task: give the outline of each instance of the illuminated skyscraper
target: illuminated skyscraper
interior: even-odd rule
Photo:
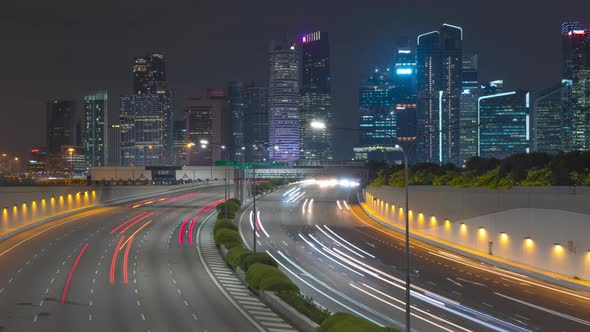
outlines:
[[[269,81],[268,101],[269,113],[269,131],[270,157],[271,161],[284,162],[293,162],[299,159],[300,154],[299,133],[299,106],[300,102],[299,79],[299,58],[294,44],[290,45],[284,42],[272,42],[269,55],[269,72],[270,76]]]
[[[563,150],[590,150],[590,29],[577,22],[567,22],[562,24],[561,30],[562,36],[563,64],[563,77],[565,85],[563,97],[562,126],[562,144]]]
[[[166,116],[165,114],[168,110],[164,101],[165,96],[157,94],[147,94],[145,95],[133,95],[121,96],[120,111],[121,153],[121,164],[124,166],[144,166],[163,165],[167,164],[165,145]]]
[[[535,101],[534,106],[533,137],[534,144],[533,149],[535,151],[555,154],[561,151],[562,146],[561,142],[562,126],[562,104],[563,94],[566,90],[563,84],[549,89],[542,92]]]
[[[301,106],[299,115],[301,159],[310,160],[333,160],[332,133],[331,127],[333,123],[331,89],[330,58],[328,33],[319,31],[303,35],[301,39],[301,53],[302,57],[301,66]],[[323,130],[313,130],[310,124],[314,121],[320,121],[326,124],[327,128]]]
[[[464,165],[467,160],[477,155],[477,103],[479,95],[478,66],[478,55],[472,55],[470,56],[464,56],[463,60],[462,81],[462,90],[460,100],[460,144],[460,165]]]
[[[133,66],[134,80],[134,94],[145,94],[168,93],[165,65],[165,56],[160,53],[152,53],[145,56],[137,57],[134,60]]]
[[[172,94],[168,87],[166,79],[165,55],[161,53],[154,52],[147,55],[135,58],[132,69],[134,76],[134,94],[141,95],[158,95],[164,110],[163,117],[164,115],[164,139],[163,137],[164,151],[160,165],[170,164],[172,160],[173,142],[173,127]]]
[[[245,160],[248,162],[263,162],[269,160],[269,132],[268,93],[268,87],[259,83],[252,82],[244,85],[243,90],[244,112],[244,146]]]
[[[187,165],[187,151],[189,148],[187,145],[187,137],[186,120],[180,121],[174,121],[173,140],[173,156],[172,165],[179,166],[183,166]]]
[[[460,133],[458,129],[460,116],[460,99],[462,88],[462,50],[463,30],[459,27],[444,23],[440,30],[419,35],[417,39],[417,84],[418,158],[427,162],[460,164],[459,150]]]
[[[107,157],[108,145],[108,96],[106,91],[98,91],[84,97],[84,105],[82,123],[82,144],[88,166],[105,166]]]
[[[478,156],[482,157],[502,159],[512,154],[530,152],[530,93],[527,91],[520,90],[515,91],[479,97],[478,102],[478,124],[482,126],[478,126]]]
[[[407,40],[399,42],[395,55],[394,65],[383,70],[376,69],[372,72],[367,80],[362,82],[359,90],[360,116],[359,124],[360,128],[359,143],[354,149],[356,160],[391,160],[401,155],[390,153],[399,150],[394,147],[399,144],[400,139],[407,140],[411,137],[415,137],[415,126],[416,70],[415,55]]]

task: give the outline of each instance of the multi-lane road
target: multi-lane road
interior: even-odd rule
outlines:
[[[332,311],[348,311],[365,317],[379,324],[401,327],[404,317],[404,283],[405,249],[403,236],[376,223],[355,204],[350,188],[297,184],[267,195],[256,202],[260,217],[257,221],[259,250],[265,250],[279,261],[282,267],[296,282],[304,292]],[[416,330],[427,331],[590,331],[590,294],[571,290],[503,270],[462,257],[415,240],[411,243],[412,299],[412,325]],[[240,227],[245,241],[252,242],[252,215],[246,211],[240,217]]]
[[[102,208],[50,223],[27,231],[0,243],[0,331],[222,331],[254,331],[258,330],[218,289],[202,264],[195,246],[197,229],[205,219],[214,212],[214,206],[223,196],[223,187],[210,187],[191,192],[168,195],[121,206]]]

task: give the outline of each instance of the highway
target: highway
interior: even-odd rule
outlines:
[[[258,228],[258,249],[266,251],[278,260],[282,268],[300,287],[304,293],[313,297],[320,304],[333,311],[349,311],[383,325],[402,327],[404,320],[404,295],[405,243],[402,234],[390,230],[372,221],[353,200],[355,189],[339,187],[323,187],[307,184],[291,185],[263,197],[256,202],[259,218],[255,222],[248,210],[240,216],[240,228],[245,240],[252,243],[253,224]],[[571,290],[507,271],[453,254],[416,240],[411,241],[412,300],[412,327],[420,331],[590,331],[590,294]]]
[[[223,196],[223,187],[218,186],[167,195],[120,206],[102,208],[46,224],[24,232],[0,243],[0,331],[222,331],[258,331],[225,297],[210,278],[200,260],[195,246],[197,227],[214,212],[214,206]]]

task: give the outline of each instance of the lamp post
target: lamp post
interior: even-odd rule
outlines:
[[[414,146],[418,139],[417,135],[416,137],[406,137],[400,140],[403,142],[408,144],[404,147],[400,145],[395,145],[395,148],[402,151],[404,158],[404,171],[405,183],[404,187],[405,195],[405,237],[406,271],[405,275],[406,279],[406,284],[405,297],[406,301],[405,308],[405,313],[406,331],[411,332],[410,323],[411,323],[410,302],[411,287],[410,274],[410,247],[409,214],[409,176],[408,157],[411,150]],[[470,126],[456,127],[443,130],[436,130],[424,133],[424,137],[438,133],[451,132],[457,130],[471,128],[479,128],[491,124],[495,124],[500,122],[490,122],[486,123],[480,123]],[[326,123],[319,121],[312,121],[310,124],[311,128],[317,130],[322,130],[327,128]],[[364,130],[353,128],[349,128],[329,127],[332,129],[359,132],[366,132],[369,130]],[[383,134],[395,141],[398,138],[383,131]]]
[[[73,180],[74,174],[73,156],[73,152],[76,150],[73,148],[68,148],[67,150],[69,154],[70,158],[70,173],[71,171],[70,177],[71,181],[70,182]]]

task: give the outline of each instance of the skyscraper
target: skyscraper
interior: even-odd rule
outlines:
[[[562,131],[562,144],[563,150],[590,150],[590,30],[579,22],[564,22],[561,27],[562,39],[563,63],[563,79],[567,82],[563,96]]]
[[[269,133],[268,92],[268,88],[260,83],[252,82],[244,85],[243,90],[244,114],[244,143],[245,161],[250,162],[261,162],[269,160]]]
[[[460,133],[459,141],[460,157],[461,165],[471,158],[477,155],[477,103],[479,95],[478,64],[478,55],[463,56],[462,85],[462,90],[460,100],[460,115],[459,119],[460,127],[459,133]]]
[[[459,141],[460,97],[462,89],[462,50],[463,30],[459,27],[444,23],[440,30],[419,35],[417,39],[417,86],[418,158],[424,161],[439,163],[459,163]]]
[[[205,166],[212,165],[215,161],[228,159],[231,155],[232,131],[232,115],[225,89],[208,89],[205,98],[196,98],[185,101],[185,118],[187,133],[187,142],[188,146],[187,157],[187,161],[188,165],[194,165]]]
[[[385,157],[387,151],[392,151],[395,145],[396,129],[395,104],[392,91],[394,88],[393,76],[390,69],[383,70],[375,69],[371,74],[368,79],[362,82],[359,91],[359,111],[360,115],[359,124],[360,129],[358,146],[354,148],[355,159],[360,160],[365,160],[372,159],[370,155],[378,152],[382,161]]]
[[[562,111],[562,103],[563,93],[566,91],[563,85],[558,85],[542,92],[535,101],[534,106],[533,137],[533,151],[555,154],[561,151],[562,143],[561,145],[562,123],[561,119]]]
[[[108,166],[121,166],[121,127],[119,123],[115,124],[111,124],[108,129],[108,136],[107,143],[108,141],[107,150],[107,157],[105,165]]]
[[[520,153],[529,152],[530,146],[530,93],[527,91],[521,90],[479,97],[478,102],[478,146],[478,157],[495,158],[501,159],[515,153]]]
[[[269,118],[269,130],[270,158],[272,161],[285,162],[293,162],[299,159],[300,154],[299,133],[299,106],[300,102],[299,79],[299,61],[297,52],[295,48],[295,44],[290,45],[285,42],[275,42],[271,43],[269,58],[269,87],[268,96]]]
[[[189,148],[187,141],[187,137],[186,120],[180,121],[174,121],[173,140],[173,154],[172,165],[179,166],[183,166],[187,165],[187,151]]]
[[[46,112],[46,131],[48,154],[61,154],[63,146],[80,146],[80,123],[77,111],[76,110],[74,101],[62,100],[55,100],[47,103]]]
[[[243,97],[243,86],[242,82],[236,81],[229,82],[228,91],[229,106],[231,110],[233,127],[232,132],[233,141],[232,142],[233,158],[238,161],[243,162],[245,157],[245,150],[241,148],[244,146],[244,106],[245,108]]]
[[[331,127],[333,118],[332,109],[330,63],[329,41],[327,32],[317,32],[306,34],[301,37],[301,96],[299,117],[300,121],[300,147],[301,151],[300,158],[307,160],[333,160],[332,133]],[[326,124],[327,128],[323,130],[313,130],[310,124],[314,121],[320,121]]]
[[[122,154],[121,163],[124,166],[150,166],[167,164],[165,147],[166,113],[168,110],[164,95],[156,94],[149,94],[141,95],[137,94],[133,95],[121,96],[120,105],[121,156]]]
[[[396,156],[386,152],[398,151],[395,146],[399,144],[399,138],[398,131],[404,135],[402,140],[407,140],[411,137],[415,137],[415,131],[416,75],[416,68],[415,55],[407,39],[401,39],[397,45],[393,66],[382,70],[374,69],[367,80],[362,82],[359,90],[360,116],[359,123],[360,127],[359,144],[354,149],[356,160],[391,160]]]
[[[157,94],[162,93],[167,94],[168,90],[166,78],[165,63],[165,56],[161,53],[152,53],[145,56],[136,57],[133,64],[134,82],[134,94]]]
[[[134,94],[141,95],[158,95],[164,110],[164,131],[163,146],[164,152],[162,156],[161,164],[168,164],[172,161],[173,141],[173,112],[172,107],[173,103],[172,98],[172,93],[168,87],[166,79],[165,55],[161,53],[154,52],[145,56],[135,57],[132,69],[134,76]]]
[[[108,95],[106,91],[97,91],[84,97],[84,112],[82,120],[82,144],[88,166],[105,166],[107,157],[108,145]]]

